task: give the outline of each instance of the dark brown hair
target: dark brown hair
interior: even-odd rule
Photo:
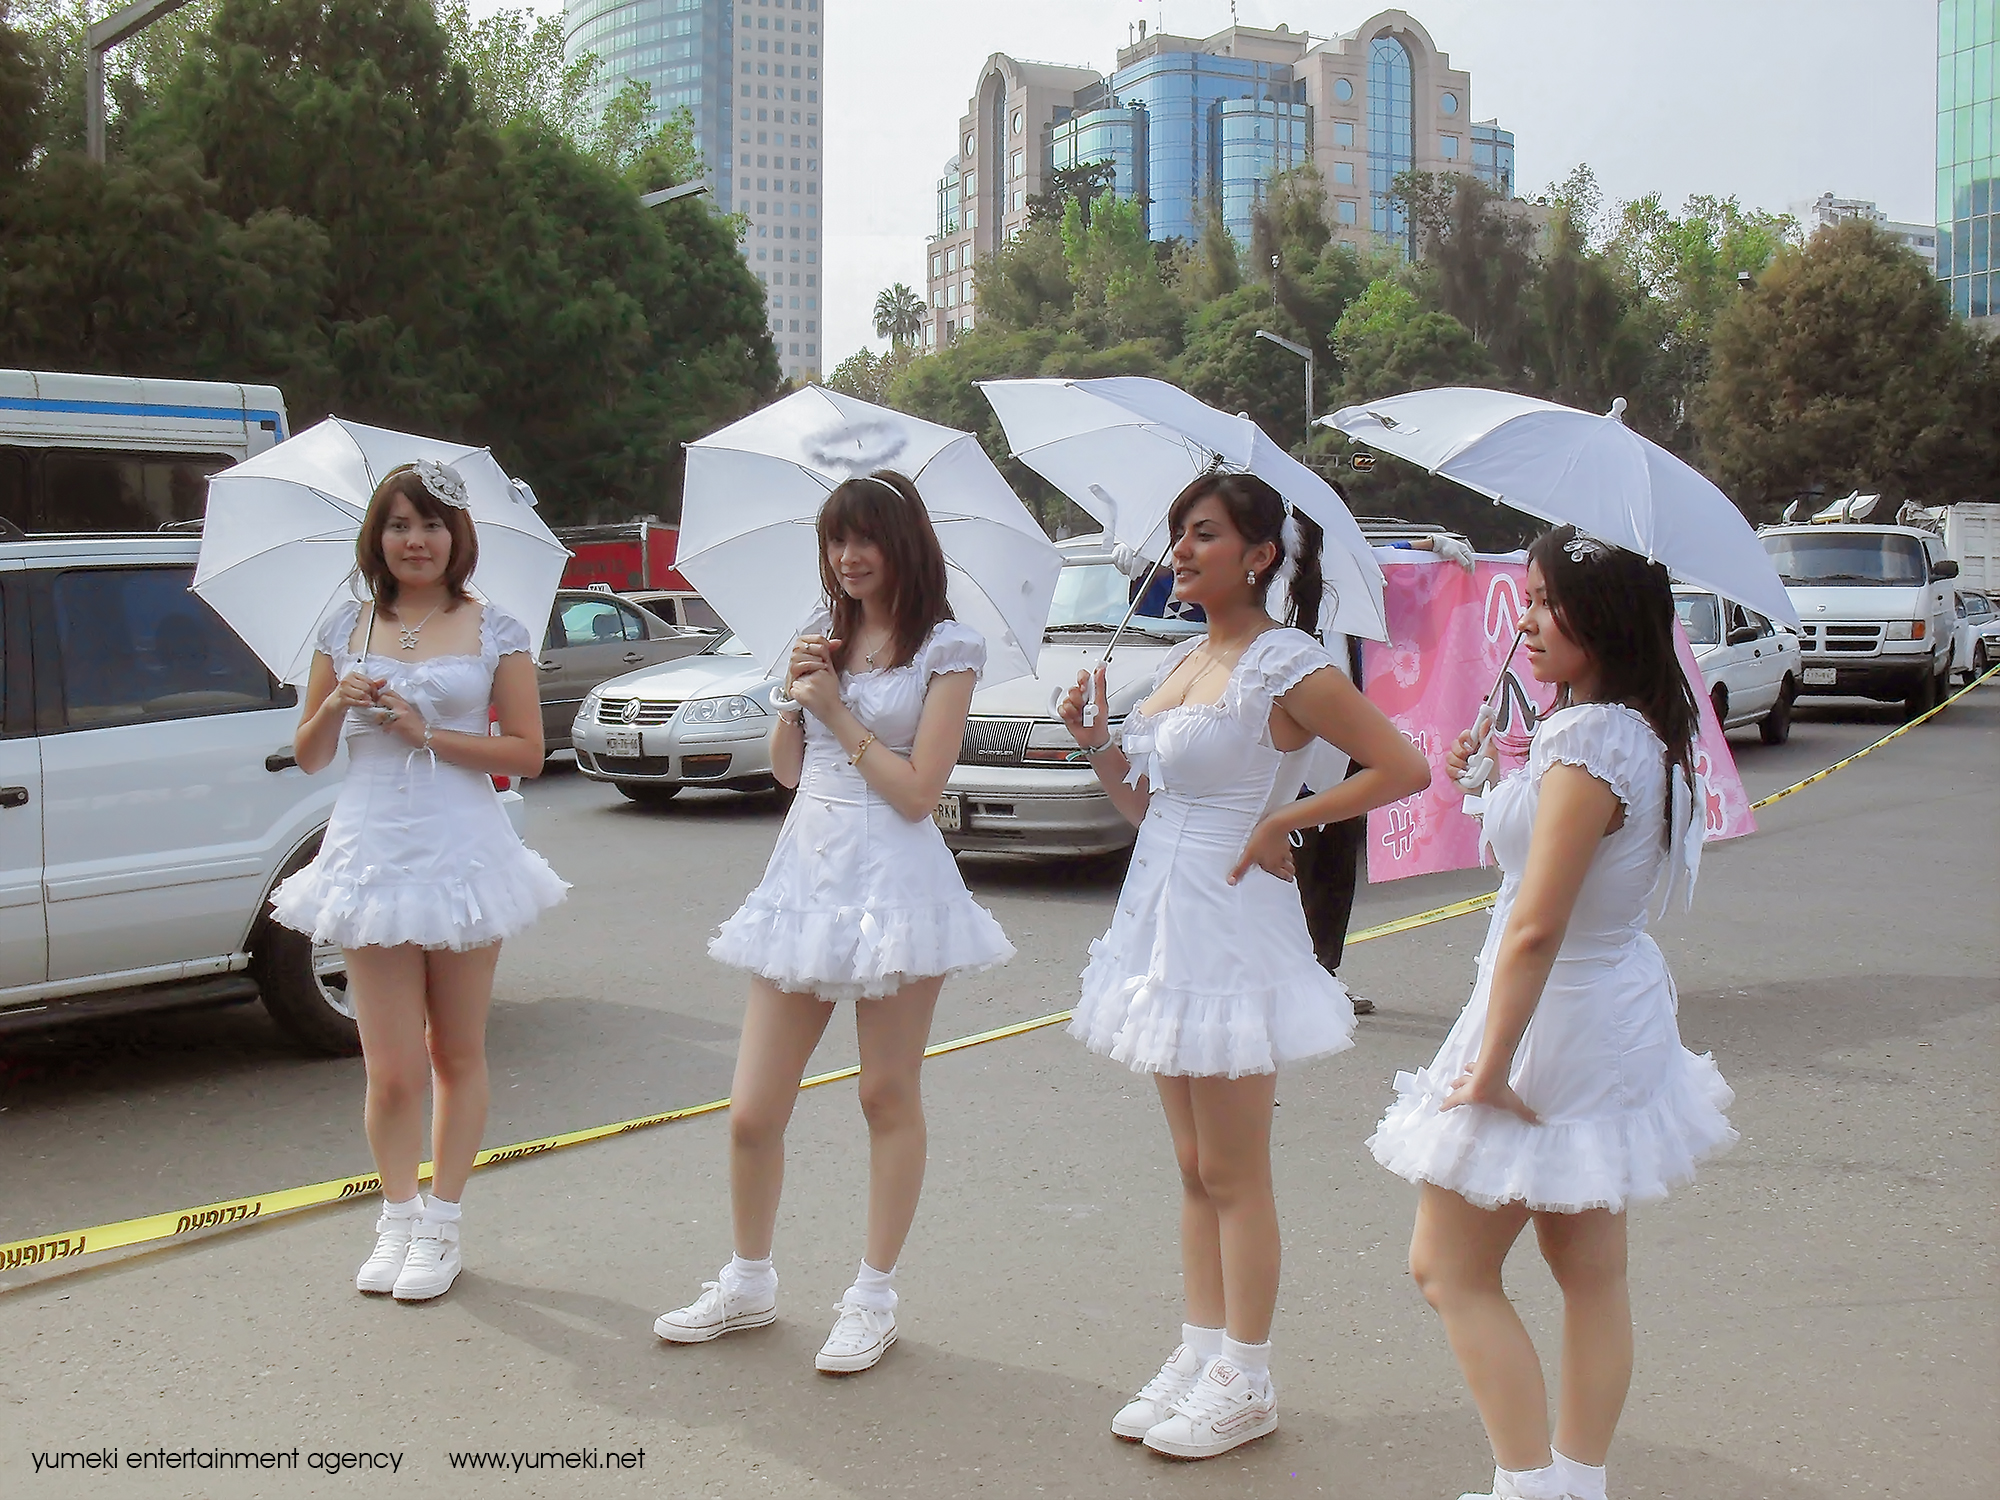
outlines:
[[[817,525],[821,579],[832,617],[831,636],[841,643],[833,658],[836,670],[843,670],[860,622],[860,606],[843,591],[828,555],[829,544],[857,535],[880,548],[888,575],[887,595],[894,655],[888,666],[900,666],[910,661],[938,622],[954,618],[947,599],[946,567],[941,547],[926,509],[912,481],[895,471],[881,470],[869,476],[849,479],[833,490],[819,513]]]
[[[471,599],[465,585],[479,561],[477,532],[469,512],[438,500],[426,487],[414,468],[406,465],[391,472],[373,492],[356,541],[356,566],[378,608],[394,614],[399,587],[386,561],[382,540],[394,499],[401,495],[425,519],[442,521],[452,540],[444,581],[448,593],[447,610]]]
[[[1255,475],[1210,473],[1194,479],[1173,501],[1168,514],[1170,535],[1178,540],[1190,511],[1202,500],[1212,495],[1220,499],[1237,531],[1251,547],[1269,541],[1277,550],[1272,564],[1257,576],[1255,589],[1260,599],[1268,590],[1287,554],[1282,528],[1287,514],[1283,499],[1269,483]],[[1324,589],[1321,565],[1323,534],[1318,524],[1302,514],[1296,516],[1301,544],[1290,583],[1285,623],[1310,634],[1317,633],[1319,611]]]
[[[1529,548],[1530,562],[1541,571],[1551,612],[1566,635],[1589,656],[1598,673],[1597,696],[1641,712],[1664,744],[1669,775],[1678,768],[1692,780],[1693,744],[1700,723],[1692,692],[1678,659],[1674,637],[1675,609],[1668,569],[1631,551],[1586,539],[1574,557],[1569,550],[1580,534],[1567,525],[1542,534]],[[1672,797],[1668,797],[1666,817],[1671,820]],[[1568,702],[1569,684],[1563,685],[1564,702]]]

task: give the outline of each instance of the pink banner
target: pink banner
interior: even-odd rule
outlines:
[[[1433,766],[1434,782],[1423,794],[1377,809],[1369,815],[1368,876],[1371,883],[1476,866],[1479,825],[1462,807],[1464,795],[1445,772],[1445,758],[1458,733],[1471,726],[1511,646],[1522,610],[1524,564],[1482,558],[1471,575],[1456,565],[1429,561],[1385,562],[1388,644],[1364,642],[1364,681],[1366,696],[1387,714]],[[1746,795],[1687,642],[1676,626],[1678,652],[1702,713],[1696,767],[1708,782],[1707,828],[1710,839],[1736,837],[1755,830]],[[1554,688],[1536,683],[1524,659],[1516,655],[1496,696],[1496,742],[1502,775],[1522,763],[1533,728],[1554,698]]]

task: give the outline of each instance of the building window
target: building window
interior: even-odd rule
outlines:
[[[1013,176],[1017,178],[1023,175],[1025,166],[1024,152],[1018,150],[1011,154],[1011,171]]]
[[[1439,106],[1442,113],[1448,116],[1457,114],[1459,107],[1459,99],[1455,93],[1448,91],[1441,93]]]
[[[975,147],[975,136],[968,134],[964,137],[962,154],[967,160],[973,156]]]
[[[1333,87],[1334,98],[1341,103],[1352,102],[1354,91],[1351,83],[1346,77],[1340,77],[1335,80]]]
[[[1334,138],[1334,144],[1339,147],[1352,147],[1355,142],[1354,122],[1342,120],[1334,122],[1333,126]]]
[[[1339,161],[1334,164],[1334,182],[1339,185],[1353,185],[1355,181],[1355,175],[1354,164],[1349,161]]]
[[[957,267],[957,247],[953,247],[945,253],[945,271],[955,271]]]
[[[1391,199],[1393,180],[1413,167],[1414,128],[1412,66],[1408,51],[1395,37],[1379,36],[1370,44],[1368,67],[1368,148],[1371,201],[1371,228],[1378,234],[1403,243],[1409,240],[1407,214]]]
[[[1338,222],[1349,225],[1356,224],[1358,220],[1358,205],[1356,200],[1348,199],[1337,200],[1337,214]]]
[[[1459,155],[1460,137],[1450,134],[1444,134],[1439,137],[1440,156],[1447,160],[1456,160]]]
[[[1018,136],[1023,133],[1024,125],[1023,111],[1016,110],[1012,116],[1012,133]]]
[[[930,274],[934,280],[942,274],[942,258],[934,254],[931,258],[931,267]]]

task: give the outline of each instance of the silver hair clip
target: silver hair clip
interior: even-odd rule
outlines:
[[[890,491],[900,499],[907,498],[901,489],[895,485],[875,474],[869,474],[858,477],[866,481],[875,483]]]
[[[1572,562],[1581,564],[1594,562],[1608,555],[1610,548],[1598,539],[1579,533],[1565,544],[1563,550]]]
[[[470,499],[462,477],[450,466],[432,459],[420,458],[410,465],[429,494],[439,502],[460,510],[470,510]]]

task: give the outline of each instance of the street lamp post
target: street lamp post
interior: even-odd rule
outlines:
[[[1255,332],[1257,338],[1269,341],[1301,357],[1305,363],[1305,433],[1306,447],[1310,447],[1314,415],[1314,382],[1315,356],[1311,349],[1268,330],[1259,329]]]
[[[106,158],[104,57],[108,50],[164,16],[186,4],[189,0],[139,0],[91,26],[86,30],[86,145],[89,158],[102,164]]]
[[[642,194],[639,200],[642,207],[652,208],[710,191],[709,183],[697,180],[668,188]]]

